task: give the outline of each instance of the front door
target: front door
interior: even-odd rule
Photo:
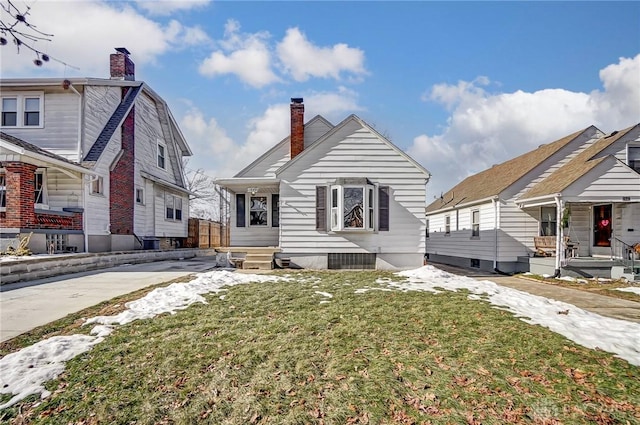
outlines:
[[[600,255],[611,256],[612,254],[611,248],[613,232],[613,225],[612,221],[613,217],[612,210],[612,204],[606,204],[602,205],[595,205],[593,208],[593,232],[592,255]]]

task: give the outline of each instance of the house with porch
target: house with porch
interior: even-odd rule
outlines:
[[[244,268],[270,268],[274,259],[277,264],[319,269],[394,269],[418,267],[423,263],[425,221],[424,217],[425,191],[431,173],[357,116],[351,115],[335,126],[319,115],[304,123],[304,106],[302,98],[292,98],[291,103],[291,134],[231,178],[217,179],[217,183],[227,191],[231,202],[230,251],[234,257],[240,258]]]
[[[109,57],[110,78],[76,78],[68,79],[46,78],[1,79],[0,166],[0,249],[4,250],[18,238],[31,234],[29,247],[33,253],[78,251],[96,252],[179,246],[187,237],[189,191],[185,187],[182,158],[192,154],[165,101],[144,82],[135,80],[135,67],[126,49],[120,47]]]
[[[640,261],[634,248],[640,241],[640,124],[607,135],[591,126],[467,178],[426,207],[427,239],[426,253],[431,261],[509,273],[528,271],[538,274],[638,278]]]

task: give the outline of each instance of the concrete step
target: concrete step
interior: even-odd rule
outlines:
[[[263,261],[270,260],[273,258],[273,253],[260,253],[248,252],[245,258],[249,260]]]
[[[245,260],[243,264],[243,269],[253,269],[266,270],[270,270],[273,268],[273,264],[271,260],[265,261],[249,261]]]

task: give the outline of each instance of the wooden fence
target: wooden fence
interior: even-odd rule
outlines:
[[[222,223],[196,218],[189,218],[188,225],[188,230],[187,247],[196,248],[203,248],[224,247],[229,246],[229,236],[228,227],[221,224]]]

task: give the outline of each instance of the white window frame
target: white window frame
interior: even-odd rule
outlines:
[[[90,194],[95,195],[104,196],[104,182],[103,177],[98,177],[96,178],[91,180],[90,189]]]
[[[250,195],[248,200],[249,208],[247,208],[248,217],[247,218],[247,222],[249,227],[253,227],[264,228],[269,227],[270,217],[271,212],[270,204],[271,198],[266,194],[256,194],[254,195]],[[251,212],[266,212],[267,217],[264,224],[252,224]],[[264,199],[264,209],[260,208],[254,208],[254,199]]]
[[[167,145],[159,141],[157,142],[156,151],[156,163],[157,167],[166,170],[167,154]],[[162,166],[160,163],[162,159]],[[162,154],[161,156],[161,152],[162,150]]]
[[[6,178],[7,178],[5,170],[1,170],[0,173],[0,211],[6,211]],[[3,204],[4,201],[4,206]]]
[[[10,94],[8,93],[2,95],[0,101],[0,128],[44,128],[44,92],[15,92]],[[4,125],[2,121],[4,117],[4,99],[16,99],[16,125]],[[28,112],[37,112],[35,111],[26,111],[26,103],[28,99],[38,99],[38,125],[26,125],[25,114]]]
[[[165,193],[165,207],[164,209],[165,221],[169,221],[180,222],[182,221],[183,204],[183,200],[180,196],[168,193]]]
[[[136,187],[135,192],[135,200],[136,204],[141,205],[145,205],[144,190],[144,188]]]
[[[471,237],[474,238],[480,238],[480,209],[475,209],[471,210],[471,225],[472,233]]]
[[[47,180],[47,176],[46,169],[37,169],[34,174],[34,208],[39,209],[49,209],[48,202]],[[42,175],[42,179],[40,191],[37,191],[36,186],[38,175]],[[41,202],[36,202],[38,199],[37,193],[41,194]]]
[[[640,173],[640,145],[635,145],[627,144],[627,165],[631,168]]]
[[[373,232],[377,227],[378,213],[376,208],[378,204],[376,185],[370,184],[347,184],[343,185],[334,185],[330,186],[330,198],[329,196],[331,218],[330,223],[331,231],[336,232]],[[362,219],[362,226],[347,226],[345,223],[345,203],[344,201],[345,191],[350,189],[358,189],[362,191],[362,209],[361,213]]]
[[[556,236],[557,230],[557,206],[540,206],[539,236]],[[544,223],[548,223],[548,227],[550,231],[550,234],[546,234],[543,232],[544,228]],[[545,210],[552,211],[547,221],[543,215]]]

